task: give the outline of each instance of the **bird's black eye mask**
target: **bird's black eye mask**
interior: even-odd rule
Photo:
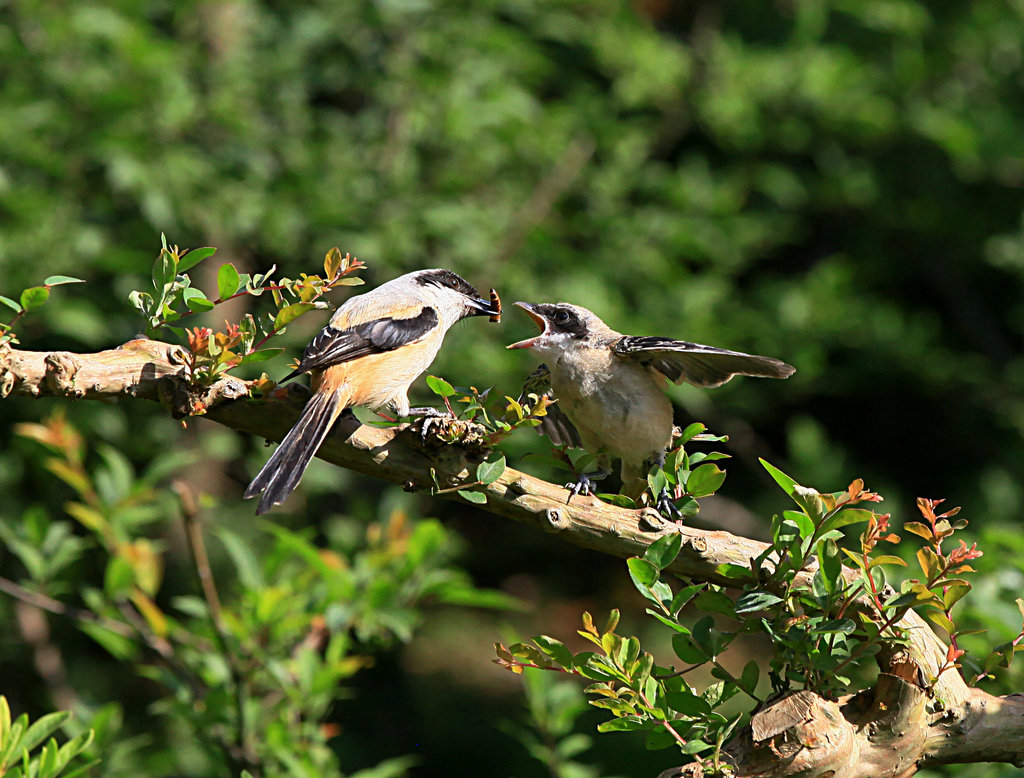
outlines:
[[[423,273],[416,277],[417,284],[424,285],[430,284],[451,289],[471,298],[479,298],[480,294],[470,283],[452,271],[442,269],[439,270]]]
[[[534,309],[545,318],[551,331],[565,333],[576,339],[583,339],[587,333],[587,327],[576,312],[569,307],[558,304],[537,304]]]

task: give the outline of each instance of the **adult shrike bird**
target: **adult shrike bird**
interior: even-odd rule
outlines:
[[[429,367],[439,350],[448,329],[463,318],[488,314],[495,322],[500,314],[500,302],[492,289],[491,301],[483,299],[475,288],[457,274],[445,269],[428,269],[405,274],[366,293],[351,298],[335,311],[328,325],[307,346],[299,364],[282,382],[310,371],[312,395],[299,418],[243,494],[246,500],[263,491],[256,511],[258,515],[283,502],[297,486],[306,467],[338,417],[345,409],[357,406],[389,411],[399,417],[409,415],[408,386]]]
[[[662,465],[673,435],[673,406],[663,390],[663,380],[714,388],[739,375],[787,379],[796,369],[777,359],[661,337],[626,336],[608,327],[600,318],[587,309],[567,303],[535,304],[516,302],[542,330],[539,335],[507,346],[511,349],[530,349],[546,361],[531,377],[523,391],[554,396],[559,402],[550,406],[540,428],[557,444],[566,443],[598,454],[599,474],[581,475],[579,483],[566,485],[574,493],[591,493],[590,480],[607,475],[611,458],[621,459],[622,492],[636,500],[647,487],[646,475],[654,462]],[[669,512],[671,504],[667,494],[658,495],[658,508]]]

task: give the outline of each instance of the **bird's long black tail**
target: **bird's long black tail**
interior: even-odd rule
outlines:
[[[344,409],[345,398],[339,389],[329,394],[315,394],[307,403],[297,421],[245,491],[244,498],[249,499],[263,491],[255,514],[262,514],[274,506],[283,503],[297,486],[305,470],[337,418]]]

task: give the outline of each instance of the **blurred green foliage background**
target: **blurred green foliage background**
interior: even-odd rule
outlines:
[[[71,3],[0,0],[0,293],[10,296],[56,272],[82,277],[19,327],[24,348],[90,351],[118,345],[143,327],[125,301],[130,290],[144,287],[162,232],[181,246],[213,245],[242,272],[318,273],[325,250],[336,244],[367,262],[370,285],[421,267],[448,266],[482,288],[496,286],[506,302],[565,300],[585,305],[625,333],[666,335],[783,358],[798,369],[788,382],[735,381],[717,391],[672,388],[679,422],[697,419],[730,436],[730,479],[697,520],[758,537],[784,501],[755,463],[763,455],[803,482],[830,491],[862,476],[898,519],[912,518],[914,496],[949,497],[984,541],[982,622],[993,644],[1017,632],[1015,597],[1024,586],[1019,524],[1024,470],[1024,218],[1024,4],[1009,0],[932,3],[866,0],[715,3],[662,0],[393,0],[329,2],[115,0]],[[412,515],[442,517],[474,582],[521,597],[527,612],[511,615],[436,607],[424,612],[413,642],[377,653],[374,666],[351,680],[353,702],[336,705],[338,760],[347,772],[410,753],[419,758],[410,775],[553,775],[502,730],[523,718],[519,684],[488,662],[502,628],[570,635],[584,606],[598,612],[632,601],[623,566],[463,506],[410,497],[354,474],[314,462],[297,494],[272,519],[293,528],[313,525],[324,539],[346,520],[366,521],[398,506]],[[255,523],[239,494],[266,454],[261,442],[194,420],[185,431],[153,405],[78,403],[66,412],[92,445],[116,448],[138,471],[174,451],[192,455],[183,477],[218,501],[213,521],[243,533]],[[12,431],[17,422],[39,420],[66,402],[6,399],[0,417],[0,518],[13,524],[30,509],[61,515],[69,494]],[[514,395],[534,363],[502,347],[533,327],[512,311],[500,327],[473,322],[454,331],[433,370],[452,382]],[[69,675],[105,679],[81,694],[88,705],[121,699],[128,733],[147,733],[153,694],[67,624],[53,622],[53,639],[69,662]],[[0,638],[3,688],[16,710],[51,710],[54,700],[16,629]],[[593,758],[607,774],[649,774],[669,764],[621,735],[601,737]],[[187,564],[170,519],[149,529],[162,542],[172,588],[188,588]],[[547,476],[523,455],[546,447],[525,432],[506,446],[511,464]],[[311,313],[281,339],[294,356],[323,321]],[[0,573],[18,578],[20,562],[0,550]],[[149,734],[154,743],[182,743],[188,734]],[[10,603],[0,601],[3,623],[14,623]]]

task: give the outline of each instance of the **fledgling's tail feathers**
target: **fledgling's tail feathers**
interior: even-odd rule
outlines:
[[[340,389],[328,394],[314,394],[303,409],[300,417],[244,492],[244,498],[248,499],[263,491],[256,510],[259,515],[284,502],[297,486],[305,470],[337,418],[345,408],[347,399]]]

